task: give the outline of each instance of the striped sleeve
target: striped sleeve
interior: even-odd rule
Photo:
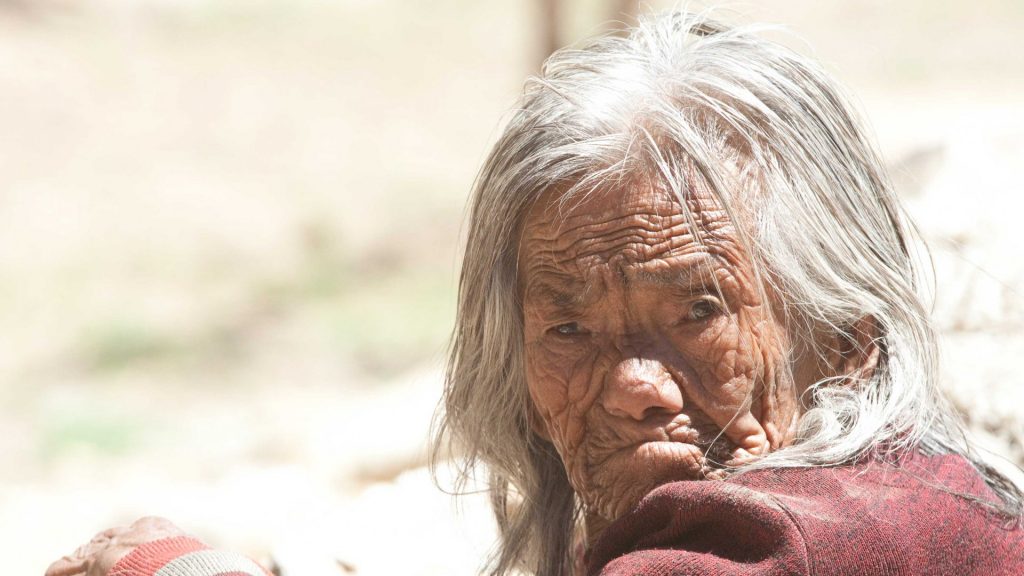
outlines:
[[[188,537],[174,537],[146,543],[136,548],[113,566],[107,576],[270,576],[268,572],[250,559],[240,554],[212,549],[196,539]]]

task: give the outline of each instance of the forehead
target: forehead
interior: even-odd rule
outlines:
[[[531,210],[524,223],[519,252],[520,288],[526,291],[535,281],[542,280],[569,283],[590,282],[595,274],[612,274],[627,279],[638,274],[663,273],[683,263],[707,260],[716,244],[733,241],[734,230],[725,210],[710,193],[693,190],[686,192],[683,203],[671,192],[659,187],[637,185],[616,190],[596,192],[582,199],[563,199],[553,192],[542,198]]]

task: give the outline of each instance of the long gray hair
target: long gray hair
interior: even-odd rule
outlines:
[[[938,389],[936,335],[928,317],[928,260],[915,229],[900,206],[879,156],[837,84],[813,61],[757,36],[753,28],[727,28],[702,15],[676,12],[642,21],[627,37],[602,37],[581,48],[560,50],[546,62],[541,77],[529,80],[522,102],[487,159],[475,184],[459,291],[458,314],[447,369],[445,392],[432,446],[435,466],[446,452],[461,455],[463,480],[484,469],[502,538],[488,570],[498,576],[521,570],[542,575],[568,574],[581,510],[553,446],[532,433],[523,362],[523,317],[517,289],[518,234],[527,211],[547,189],[564,189],[563,198],[620,185],[640,173],[682,196],[696,184],[708,188],[734,220],[741,216],[751,225],[742,239],[766,291],[780,295],[780,313],[802,353],[827,354],[813,334],[829,333],[856,343],[858,322],[871,317],[877,327],[880,361],[867,382],[841,386],[819,381],[807,393],[795,443],[733,472],[764,468],[834,466],[869,457],[888,458],[916,450],[928,454],[961,454],[973,463],[1000,499],[990,504],[1012,518],[1021,517],[1022,492],[972,451],[958,419]]]

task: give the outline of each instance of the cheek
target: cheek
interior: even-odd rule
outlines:
[[[575,451],[582,441],[585,430],[585,416],[596,399],[600,388],[600,353],[595,349],[557,350],[537,344],[528,345],[526,352],[526,372],[528,389],[535,408],[551,437],[552,442],[565,459]]]
[[[686,389],[687,396],[720,426],[725,426],[745,404],[759,378],[762,363],[757,324],[750,321],[751,314],[745,310],[740,310],[728,317],[723,317],[712,323],[699,335],[680,344],[680,348],[688,360],[687,365],[678,376]]]

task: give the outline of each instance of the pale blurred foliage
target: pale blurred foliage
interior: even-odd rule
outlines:
[[[144,514],[163,514],[214,543],[263,557],[272,553],[291,574],[338,574],[337,556],[364,573],[471,573],[491,540],[481,497],[471,501],[460,525],[421,469],[427,427],[440,388],[438,372],[452,320],[463,205],[475,171],[538,57],[536,1],[260,0],[1,0],[0,11],[0,529],[9,574],[34,574],[99,530]],[[1023,462],[1024,244],[1020,236],[1024,191],[1017,173],[1024,162],[1024,36],[1024,2],[796,1],[729,5],[748,20],[786,23],[827,66],[859,97],[915,216],[936,249],[939,326],[944,330],[947,383],[956,401],[988,446]],[[599,0],[580,0],[566,5],[566,36],[572,40],[598,31],[611,15]],[[673,6],[669,1],[646,3],[648,10]]]

